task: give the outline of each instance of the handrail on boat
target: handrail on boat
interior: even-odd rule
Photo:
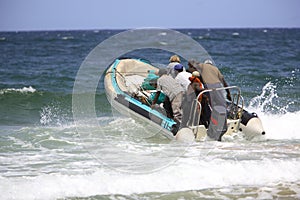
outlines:
[[[196,99],[200,99],[199,98],[202,94],[215,91],[226,90],[236,90],[239,92],[232,97],[232,101],[229,103],[232,103],[236,105],[237,106],[239,106],[241,101],[241,107],[243,110],[244,104],[244,100],[242,96],[241,95],[241,91],[239,87],[237,86],[226,86],[228,87],[224,87],[216,88],[206,89],[200,92],[197,97]]]
[[[222,90],[233,89],[237,89],[238,91],[239,96],[241,95],[241,91],[239,87],[237,86],[229,86],[227,87],[222,87],[216,88],[206,89],[200,92],[197,97],[196,99],[197,99],[203,94],[209,92]]]
[[[189,115],[189,117],[187,123],[187,124],[189,127],[193,126],[197,126],[199,123],[201,115],[202,107],[201,103],[197,100],[199,99],[194,99],[191,106],[191,111]],[[197,117],[196,119],[197,115],[197,110],[198,108],[196,107],[197,109],[195,109],[195,105],[196,106],[199,106],[198,119]],[[193,113],[192,111],[193,108]]]
[[[187,123],[188,126],[192,126],[197,127],[200,121],[201,114],[202,108],[201,103],[198,101],[199,97],[205,93],[214,92],[212,91],[229,90],[236,90],[237,92],[236,94],[232,94],[231,96],[232,100],[230,101],[228,100],[227,102],[230,114],[233,119],[240,119],[244,106],[244,100],[242,96],[241,95],[241,91],[239,87],[237,86],[227,86],[229,87],[224,87],[216,88],[206,89],[200,92],[196,98],[193,101],[190,112],[189,119]],[[199,112],[197,114],[197,108]],[[199,107],[194,107],[197,106]]]

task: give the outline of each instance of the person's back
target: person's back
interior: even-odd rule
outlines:
[[[199,67],[201,71],[201,75],[203,79],[203,81],[207,84],[211,84],[222,83],[223,76],[217,67],[211,64],[201,63],[200,62]]]
[[[183,66],[182,64],[178,64],[174,66],[175,74],[176,75],[175,80],[182,86],[185,91],[187,91],[187,89],[190,83],[190,82],[189,78],[193,75],[190,73],[185,71]]]
[[[191,73],[184,71],[179,73],[178,73],[176,77],[175,76],[175,80],[177,80],[184,89],[186,91],[190,83],[189,78],[190,76],[191,78]]]
[[[157,88],[156,86],[157,93],[155,97],[151,107],[157,102],[158,96],[162,91],[166,96],[164,104],[164,108],[165,108],[167,112],[167,116],[172,118],[176,121],[180,122],[181,120],[182,113],[181,109],[182,101],[184,90],[181,86],[171,75],[167,75],[167,73],[166,69],[160,69],[157,74],[161,77],[157,79]]]
[[[174,66],[178,64],[180,64],[181,61],[180,60],[179,56],[175,55],[171,56],[169,60],[169,64],[167,66],[167,74],[170,74],[174,79],[176,75],[175,74]]]
[[[177,94],[184,91],[180,84],[173,78],[172,77],[171,75],[165,75],[167,74],[163,75],[159,78],[158,77],[157,83],[158,87],[158,91],[162,91],[170,98],[171,102]]]
[[[201,79],[205,85],[205,87],[209,89],[214,88],[224,87],[228,87],[228,85],[219,69],[215,66],[213,64],[211,60],[207,60],[203,63],[199,63],[194,60],[190,60],[192,61],[189,61],[189,66],[194,68],[195,70],[199,71],[201,75]],[[227,98],[230,102],[231,101],[231,97],[230,92],[227,88],[226,90],[227,94]]]

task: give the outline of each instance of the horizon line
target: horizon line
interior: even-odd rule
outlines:
[[[116,27],[110,28],[73,28],[67,29],[69,28],[63,29],[58,28],[40,29],[20,29],[0,30],[0,32],[37,32],[54,31],[52,32],[59,31],[97,31],[106,30],[121,31],[125,30],[144,29],[152,29],[150,28],[157,29],[161,29],[180,30],[194,29],[195,30],[206,29],[210,30],[211,29],[300,29],[300,27],[290,27],[276,26],[272,27],[264,26],[258,26],[256,27],[197,27],[183,27],[179,28],[179,27],[174,28],[154,27],[148,27],[128,28],[114,28]]]

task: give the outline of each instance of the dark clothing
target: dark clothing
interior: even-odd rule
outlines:
[[[207,93],[202,95],[201,99],[196,100],[197,97],[204,89],[200,87],[200,86],[199,82],[192,82],[188,87],[188,89],[185,94],[184,97],[182,105],[183,110],[183,114],[181,128],[189,126],[197,126],[198,124],[203,125],[207,128],[209,126],[209,122],[211,113],[211,110],[209,105]],[[200,118],[199,120],[199,115],[200,107],[198,103],[195,103],[199,101],[200,100],[201,108],[201,113]]]
[[[168,118],[172,118],[173,120],[174,116],[171,102],[168,96],[166,96],[163,103],[163,106],[166,112]]]

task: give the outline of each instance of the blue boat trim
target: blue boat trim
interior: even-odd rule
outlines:
[[[116,68],[120,62],[120,60],[116,59],[112,67],[112,80],[111,78],[113,88],[114,88],[117,94],[117,96],[116,100],[120,103],[126,106],[130,109],[138,113],[152,121],[153,121],[158,124],[162,127],[170,131],[172,131],[172,127],[177,123],[175,121],[167,117],[161,113],[140,102],[121,90],[118,85],[116,79],[116,75],[117,71]],[[139,61],[144,62],[143,60],[139,60]]]

